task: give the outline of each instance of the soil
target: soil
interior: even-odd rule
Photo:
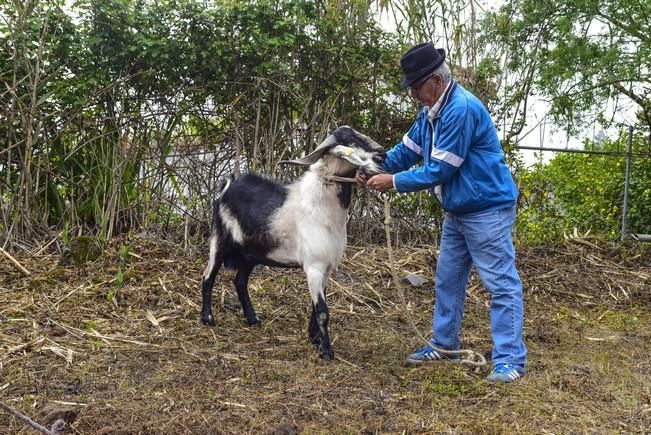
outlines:
[[[216,327],[200,324],[200,282],[207,255],[206,246],[182,249],[176,244],[133,236],[106,246],[102,257],[84,264],[61,262],[54,246],[14,257],[31,273],[26,276],[2,257],[0,261],[0,400],[49,428],[58,420],[66,421],[68,434],[354,433],[648,433],[651,423],[651,252],[648,246],[614,247],[598,240],[570,239],[562,246],[532,249],[518,248],[518,265],[525,289],[525,340],[530,354],[526,377],[510,385],[494,385],[484,381],[489,369],[475,369],[448,361],[413,368],[403,365],[404,357],[421,346],[409,322],[411,318],[424,335],[431,329],[433,268],[436,252],[433,246],[402,247],[394,253],[400,277],[417,273],[429,281],[420,287],[405,286],[406,308],[393,284],[385,246],[350,246],[339,269],[329,279],[330,330],[336,360],[322,361],[306,337],[311,304],[303,271],[260,268],[251,276],[250,294],[262,325],[247,327],[232,286],[234,272],[221,270],[212,296]],[[487,294],[473,271],[467,294],[462,343],[490,358],[491,343]],[[0,434],[36,432],[6,412],[0,411]]]

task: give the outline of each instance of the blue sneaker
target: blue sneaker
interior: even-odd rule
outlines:
[[[488,382],[498,382],[509,383],[517,380],[524,376],[525,372],[524,368],[512,364],[504,363],[498,363],[494,368],[490,375],[486,378]]]
[[[443,360],[450,360],[454,361],[459,359],[459,355],[452,355],[448,356],[436,351],[429,346],[427,346],[413,353],[406,358],[406,363],[409,364],[416,364],[416,365]]]

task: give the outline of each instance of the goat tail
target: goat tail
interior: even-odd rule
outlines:
[[[218,193],[217,198],[218,201],[223,195],[227,191],[235,177],[232,173],[227,176],[223,177],[219,179],[217,189]]]

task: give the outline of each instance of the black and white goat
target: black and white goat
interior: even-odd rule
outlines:
[[[353,177],[358,167],[370,175],[382,172],[380,165],[386,155],[383,148],[371,139],[349,127],[340,127],[322,142],[314,152],[301,159],[281,162],[309,167],[308,171],[298,180],[288,185],[251,173],[222,180],[218,198],[214,200],[209,260],[203,276],[201,321],[205,324],[213,326],[215,322],[212,314],[211,295],[215,278],[221,265],[237,270],[234,282],[246,320],[251,326],[260,322],[251,304],[247,287],[249,276],[256,264],[278,267],[302,267],[306,274],[313,307],[308,330],[310,339],[318,348],[321,358],[334,358],[328,332],[329,311],[327,306],[325,288],[329,275],[339,262],[345,250],[347,211],[351,201],[352,185],[338,179]]]

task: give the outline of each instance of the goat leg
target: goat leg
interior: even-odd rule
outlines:
[[[330,360],[334,359],[334,352],[332,349],[328,331],[329,311],[326,303],[325,290],[325,286],[328,274],[327,268],[310,267],[306,269],[309,288],[313,303],[313,313],[309,328],[310,339],[314,344],[318,346],[319,354],[321,358]]]
[[[201,320],[204,325],[215,326],[215,321],[212,313],[211,302],[211,297],[214,278],[212,279],[204,279],[202,282],[202,301]]]
[[[259,325],[260,321],[255,312],[251,303],[248,288],[248,283],[249,277],[255,264],[248,262],[243,262],[237,272],[234,282],[242,309],[247,322],[250,326]]]
[[[313,304],[312,308],[312,312],[308,329],[309,337],[312,344],[317,345],[320,343],[321,339],[320,330],[317,322],[316,313],[316,308]]]
[[[334,351],[332,350],[328,331],[329,311],[325,299],[320,297],[316,307],[316,318],[319,330],[320,337],[319,350],[319,355],[321,358],[330,360],[334,359]]]
[[[203,324],[210,326],[215,326],[215,321],[212,312],[211,298],[212,294],[212,290],[216,276],[219,270],[223,260],[223,258],[218,248],[218,238],[214,233],[210,240],[210,247],[209,262],[204,272],[202,282],[202,301],[201,320]]]

